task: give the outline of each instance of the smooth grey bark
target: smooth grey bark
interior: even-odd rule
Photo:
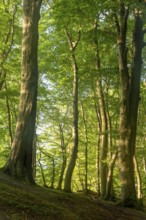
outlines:
[[[108,200],[112,200],[114,196],[113,193],[113,175],[114,167],[118,154],[118,149],[112,156],[110,163],[108,167],[107,183],[106,186],[106,194],[105,199]]]
[[[41,173],[43,182],[43,186],[46,187],[47,187],[45,176],[43,168],[41,161],[41,152],[40,154],[40,159],[39,157],[38,161],[40,168]]]
[[[119,19],[116,15],[115,18],[117,29],[117,37],[118,53],[119,51],[118,58],[119,63],[120,85],[120,130],[119,128],[120,136],[118,154],[120,172],[121,182],[121,194],[122,204],[125,206],[135,207],[137,203],[137,198],[135,185],[134,170],[134,166],[133,159],[135,155],[135,149],[137,125],[138,109],[140,90],[140,81],[142,62],[142,56],[143,34],[143,30],[142,32],[143,24],[141,10],[135,9],[134,15],[134,19],[133,42],[133,50],[132,69],[130,77],[128,66],[128,59],[127,54],[128,56],[127,39],[127,28],[129,12],[129,7],[125,8],[124,1],[120,0],[119,9],[120,12]]]
[[[81,106],[82,114],[84,129],[85,146],[85,187],[84,191],[86,195],[88,191],[88,135],[87,124],[87,120],[84,109],[82,100],[81,102]]]
[[[62,157],[62,161],[61,170],[58,183],[57,189],[62,189],[62,186],[64,174],[67,162],[67,156],[66,152],[67,144],[65,143],[64,132],[62,124],[60,122],[59,126],[60,134],[60,142]]]
[[[30,183],[34,183],[32,165],[33,142],[35,130],[36,113],[37,101],[38,75],[38,24],[40,17],[40,9],[42,0],[23,0],[23,23],[22,46],[22,65],[21,84],[21,88],[19,104],[19,112],[16,127],[15,136],[12,145],[12,147],[9,158],[7,162],[4,167],[4,172],[8,173],[8,174],[17,178],[29,181]]]
[[[100,141],[101,143],[100,135],[98,135],[97,136],[96,154],[96,191],[99,196],[101,195],[100,184],[100,145],[101,147]],[[101,132],[101,120],[99,110],[97,106],[97,101],[95,91],[94,94],[94,105],[97,118],[98,132],[100,134]]]
[[[78,37],[78,38],[76,42],[74,42],[69,32],[67,31],[66,31],[70,47],[71,56],[72,60],[72,64],[74,76],[73,87],[73,124],[72,131],[73,145],[71,151],[71,156],[67,169],[65,177],[64,186],[64,190],[67,192],[71,192],[71,185],[72,177],[76,162],[78,150],[78,66],[76,58],[75,51],[77,47],[80,40],[81,34],[81,33],[79,30]]]
[[[101,123],[101,131],[100,135],[101,141],[101,145],[100,164],[100,170],[101,188],[101,196],[103,199],[106,195],[107,173],[108,169],[107,162],[108,142],[108,124],[106,112],[105,103],[105,99],[102,86],[102,81],[100,71],[100,58],[98,41],[97,36],[97,28],[98,24],[96,22],[94,29],[94,40],[95,48],[96,66],[97,75],[96,80],[96,88],[98,103],[98,105]]]
[[[137,196],[138,200],[141,200],[141,202],[143,198],[142,187],[142,182],[139,168],[138,163],[136,156],[134,156],[134,164],[135,170],[137,181]]]
[[[5,83],[6,97],[6,102],[7,110],[8,124],[9,135],[10,141],[10,145],[12,145],[13,141],[13,133],[12,120],[11,109],[9,100],[7,86],[6,81]]]

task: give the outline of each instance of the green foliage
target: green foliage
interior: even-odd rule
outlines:
[[[88,186],[91,190],[95,190],[98,177],[97,174],[97,143],[98,137],[102,137],[99,127],[100,120],[97,115],[99,109],[96,91],[96,80],[98,76],[96,66],[96,49],[94,43],[94,39],[98,40],[98,45],[100,60],[100,74],[106,107],[106,111],[111,121],[111,128],[107,131],[112,143],[108,150],[108,164],[111,159],[111,157],[118,145],[119,123],[119,81],[117,55],[116,36],[117,33],[114,20],[113,14],[116,10],[118,17],[118,1],[103,0],[79,0],[56,0],[44,2],[41,11],[41,16],[39,28],[39,51],[38,55],[40,76],[39,77],[37,116],[37,127],[36,129],[37,143],[36,183],[43,185],[42,172],[40,167],[39,160],[42,166],[47,185],[51,185],[53,170],[53,159],[55,164],[55,170],[54,187],[56,188],[58,183],[62,162],[62,155],[60,125],[63,127],[63,136],[66,149],[67,163],[69,159],[72,145],[72,111],[73,99],[72,95],[73,91],[73,73],[70,50],[66,32],[67,30],[75,42],[78,38],[78,32],[81,31],[81,38],[76,49],[76,56],[79,68],[79,149],[77,162],[73,177],[73,190],[84,189],[85,185],[85,145],[86,145],[83,116],[80,102],[83,102],[86,119],[88,142]],[[12,124],[11,128],[14,136],[17,114],[20,85],[21,61],[21,5],[19,1],[4,1],[0,6],[0,68],[6,75],[5,81],[7,88],[3,87],[0,93],[0,151],[1,159],[0,166],[3,166],[9,154],[10,145],[8,110],[6,102],[6,97],[9,101]],[[145,179],[146,171],[143,162],[146,158],[145,143],[145,121],[146,107],[145,66],[145,57],[143,62],[141,94],[141,99],[139,107],[139,118],[137,138],[137,156],[142,176],[143,185],[145,194]],[[128,22],[128,30],[127,45],[129,49],[128,55],[132,55],[132,46],[133,10],[138,1],[125,1],[126,6],[130,3],[130,14]],[[14,13],[15,3],[17,6],[17,13],[15,14],[13,44],[10,48],[12,34],[6,44],[6,38],[12,27],[10,22]],[[120,183],[118,169],[118,164],[116,163],[114,174],[114,187],[115,191],[119,196],[119,189]],[[4,53],[11,49],[6,60]],[[97,29],[95,34],[94,28],[97,21]],[[99,145],[99,157],[101,154],[101,149]],[[143,50],[143,58],[145,56],[145,50]],[[129,57],[129,66],[132,60]]]

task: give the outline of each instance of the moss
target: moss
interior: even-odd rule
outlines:
[[[81,195],[75,194],[66,193],[62,191],[53,190],[30,185],[10,179],[0,177],[0,210],[7,210],[7,213],[0,212],[0,219],[19,220],[19,219],[36,220],[90,220],[99,220],[108,219],[112,220],[117,219],[120,215],[120,219],[126,220],[130,219],[135,220],[146,219],[146,215],[142,213],[125,209],[114,205],[110,201],[110,203],[97,199],[93,199],[89,197]],[[1,217],[5,215],[8,216]]]

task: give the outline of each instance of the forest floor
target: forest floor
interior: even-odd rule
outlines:
[[[36,186],[30,186],[25,184],[21,182],[17,182],[4,176],[0,174],[0,220],[146,220],[146,213],[145,213],[131,209],[119,207],[112,203],[103,201],[99,199],[93,199],[93,198],[81,195],[78,193],[65,193],[61,191],[53,190]]]

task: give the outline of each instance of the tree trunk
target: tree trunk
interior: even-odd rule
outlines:
[[[66,173],[64,186],[64,190],[67,192],[71,192],[71,183],[73,171],[75,167],[77,157],[78,147],[78,67],[75,54],[75,51],[80,39],[80,36],[81,34],[79,30],[78,37],[78,38],[76,42],[74,43],[70,34],[67,32],[68,39],[69,41],[71,54],[73,67],[74,73],[73,91],[73,126],[72,130],[73,144],[71,155],[71,156],[68,167]]]
[[[78,173],[77,171],[79,182],[77,181],[76,187],[78,185],[80,186],[78,188],[81,190],[79,191],[85,192],[85,187],[84,176],[82,172],[82,167],[80,158],[78,158],[77,163],[77,167]]]
[[[119,63],[120,85],[120,93],[121,91],[120,98],[121,98],[120,103],[120,129],[119,152],[118,154],[119,160],[121,183],[121,191],[122,203],[124,206],[128,206],[132,207],[136,205],[137,201],[136,194],[134,172],[134,165],[133,160],[135,153],[135,145],[137,125],[137,116],[139,99],[139,95],[140,79],[142,59],[141,60],[142,40],[142,21],[139,14],[138,9],[135,15],[135,25],[133,35],[133,64],[132,68],[131,79],[128,71],[127,54],[128,50],[126,46],[127,26],[128,17],[129,13],[129,8],[125,8],[123,1],[120,1],[120,24],[116,16],[117,34],[117,41],[119,53],[118,56]]]
[[[138,200],[142,200],[143,196],[142,191],[142,184],[140,172],[138,165],[138,163],[135,155],[134,157],[134,164],[137,180],[137,196]]]
[[[101,142],[100,135],[99,135],[101,132],[101,120],[99,110],[97,106],[97,104],[96,95],[94,91],[94,102],[95,110],[97,118],[98,133],[97,138],[96,153],[96,191],[99,197],[101,195],[100,184],[100,147],[101,143],[99,142]]]
[[[8,127],[10,140],[10,144],[12,147],[13,139],[13,134],[12,121],[11,110],[9,100],[7,86],[6,81],[5,83],[6,97],[6,104],[7,108],[8,122]]]
[[[100,83],[97,79],[97,90],[99,105],[101,117],[101,148],[100,165],[100,169],[101,187],[101,197],[104,198],[106,194],[106,190],[107,176],[108,169],[107,162],[108,142],[108,135],[107,128],[108,130],[107,123],[107,119],[105,109],[104,97],[101,86],[101,81]]]
[[[63,178],[66,166],[67,160],[66,149],[66,145],[64,139],[64,134],[63,127],[60,123],[59,125],[60,133],[61,146],[62,156],[62,163],[61,170],[58,183],[57,189],[62,189],[62,186]]]
[[[86,194],[88,190],[88,137],[87,124],[87,120],[85,114],[83,104],[81,100],[81,106],[82,114],[84,129],[85,146],[85,190],[84,188],[85,194]]]
[[[8,174],[20,179],[27,180],[32,183],[34,183],[32,168],[32,155],[33,141],[35,129],[36,111],[37,98],[38,76],[38,63],[37,59],[38,55],[37,56],[38,42],[38,23],[40,18],[40,14],[41,0],[23,0],[23,24],[22,47],[22,72],[21,91],[19,105],[19,113],[16,126],[16,130],[9,158],[4,168],[4,172],[8,173]]]
[[[112,200],[114,195],[113,194],[113,172],[115,163],[118,155],[118,151],[116,151],[112,156],[111,163],[110,161],[109,168],[107,178],[106,193],[105,199],[108,200]]]
[[[100,136],[98,135],[97,139],[96,154],[96,191],[98,196],[102,195],[101,194],[100,179],[100,162],[99,164],[100,158]]]
[[[13,45],[14,37],[14,28],[15,18],[17,11],[17,6],[15,5],[12,17],[9,18],[9,22],[10,26],[9,24],[7,35],[6,35],[4,43],[5,45],[4,49],[2,51],[0,65],[0,91],[1,91],[4,84],[6,80],[6,72],[4,68],[4,64],[5,64],[11,51]],[[2,7],[8,7],[8,8],[5,8],[5,10],[10,10],[8,9],[9,7],[9,5],[5,6]],[[5,2],[1,3],[2,4]],[[9,13],[10,15],[10,12]]]
[[[41,163],[41,152],[40,154],[40,158],[38,159],[38,163],[39,163],[42,177],[43,182],[43,186],[46,187],[47,187],[46,181],[44,173],[42,164]]]
[[[95,50],[96,62],[96,67],[97,73],[96,86],[97,96],[98,100],[99,110],[101,122],[101,151],[100,164],[100,168],[101,186],[101,197],[104,198],[106,194],[107,173],[107,161],[108,143],[108,130],[107,117],[105,107],[105,103],[104,96],[102,88],[101,76],[100,71],[100,60],[98,44],[97,35],[97,22],[95,25],[95,36],[94,40],[96,51]]]
[[[38,142],[37,138],[36,129],[35,130],[33,143],[32,156],[32,165],[33,177],[35,181],[36,177],[36,166],[37,166],[36,162],[36,158],[37,154],[36,155],[37,151],[37,146]]]
[[[52,175],[50,188],[53,189],[54,189],[55,175],[55,160],[53,156],[51,157],[52,163]]]
[[[140,10],[135,9],[135,24],[133,34],[133,62],[131,78],[131,87],[130,106],[130,121],[131,135],[129,143],[129,148],[133,150],[132,151],[131,153],[133,154],[134,164],[138,182],[138,198],[142,199],[141,183],[140,178],[140,173],[138,167],[137,161],[135,155],[136,136],[137,132],[137,127],[138,109],[140,97],[140,80],[141,76],[142,60],[143,37],[143,21],[141,12],[141,8]]]

